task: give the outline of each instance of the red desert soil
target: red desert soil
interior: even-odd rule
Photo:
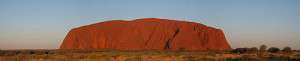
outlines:
[[[137,19],[130,21],[118,20],[114,20],[102,22],[94,24],[88,25],[73,29],[68,33],[60,47],[60,49],[92,49],[109,48],[123,50],[176,50],[198,51],[217,50],[232,50],[226,39],[222,30],[207,26],[199,23],[183,21],[165,19],[151,18],[144,18],[142,19]]]

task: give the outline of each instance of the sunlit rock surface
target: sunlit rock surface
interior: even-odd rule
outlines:
[[[230,50],[231,48],[226,39],[222,30],[210,27],[199,23],[183,21],[165,19],[151,18],[145,18],[141,19],[137,19],[128,21],[120,20],[114,20],[97,23],[76,28],[73,29],[68,33],[60,47],[60,49],[90,49],[109,48],[123,50],[179,50],[196,51],[219,50]]]

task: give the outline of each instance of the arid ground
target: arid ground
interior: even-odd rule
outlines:
[[[95,50],[1,50],[0,53],[0,61],[299,61],[300,57],[300,52],[298,51],[293,51],[288,53],[282,52],[272,53],[268,52],[264,53],[256,52],[236,53],[231,51],[208,51],[210,52],[204,51],[199,51],[195,52],[191,51],[165,51],[155,50],[135,51],[124,51],[108,49],[99,49]]]

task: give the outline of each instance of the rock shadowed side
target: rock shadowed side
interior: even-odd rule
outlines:
[[[138,19],[130,21],[117,20],[107,21],[75,28],[68,33],[60,47],[60,49],[90,49],[109,48],[123,50],[150,50],[154,49],[159,50],[181,50],[194,51],[217,50],[230,50],[231,48],[226,39],[222,30],[206,26],[202,24],[192,22],[172,20],[167,19],[149,18],[142,19]]]

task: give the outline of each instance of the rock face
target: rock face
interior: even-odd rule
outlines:
[[[107,21],[94,24],[88,25],[73,29],[68,33],[59,49],[88,49],[109,48],[123,50],[153,50],[151,49],[158,50],[179,50],[196,51],[219,50],[230,50],[231,48],[226,39],[222,30],[206,26],[202,24],[191,22],[171,20],[167,19],[149,18],[142,19],[138,19],[130,21],[118,20]]]

